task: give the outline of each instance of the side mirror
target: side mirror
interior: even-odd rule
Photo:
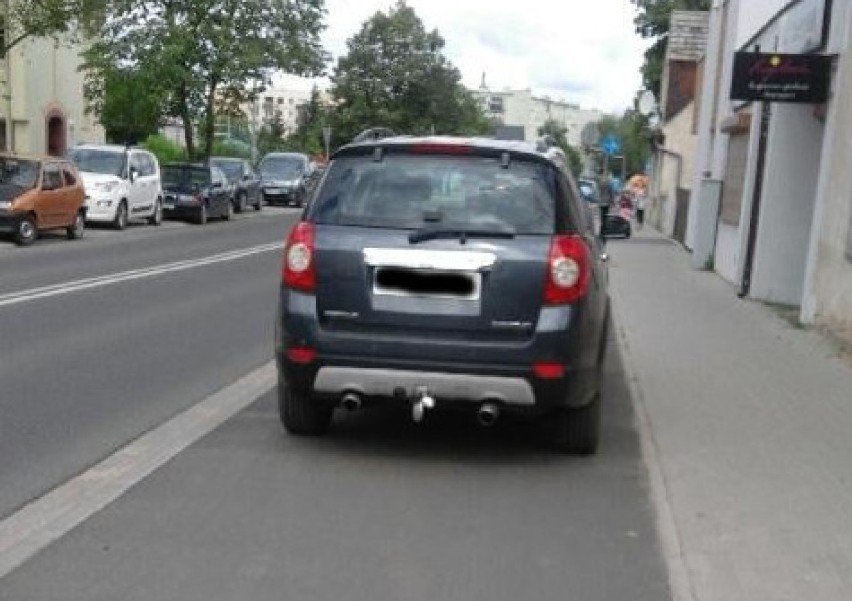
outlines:
[[[130,169],[129,174],[129,180],[132,184],[135,180],[138,176],[138,171],[135,169]]]

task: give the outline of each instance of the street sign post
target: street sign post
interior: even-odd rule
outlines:
[[[621,150],[621,141],[619,137],[614,134],[608,134],[603,139],[601,143],[601,148],[604,153],[609,156],[614,156],[619,154]]]

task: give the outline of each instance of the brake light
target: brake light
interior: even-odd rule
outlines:
[[[464,155],[472,153],[472,148],[468,145],[445,143],[423,143],[421,144],[416,144],[411,147],[411,152],[415,154],[433,154]]]
[[[316,350],[310,347],[292,347],[287,350],[287,356],[290,361],[297,364],[304,365],[312,363],[315,359],[317,354]]]
[[[553,237],[550,248],[544,295],[544,303],[548,305],[567,304],[574,302],[585,295],[588,289],[591,272],[589,253],[584,241],[577,235],[558,235]]]
[[[314,224],[307,222],[300,222],[291,230],[285,246],[282,273],[282,281],[287,287],[306,292],[311,292],[315,290],[316,279],[314,259]]]
[[[556,363],[542,363],[533,363],[533,372],[536,377],[540,379],[560,379],[564,377],[565,373],[565,368],[562,364]]]

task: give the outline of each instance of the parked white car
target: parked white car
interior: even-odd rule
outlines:
[[[131,219],[144,219],[153,225],[160,225],[163,216],[161,175],[158,161],[152,153],[141,149],[116,145],[80,145],[70,150],[69,155],[80,173],[86,192],[86,222],[108,223],[117,229],[124,229]]]

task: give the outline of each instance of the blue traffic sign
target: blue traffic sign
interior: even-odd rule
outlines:
[[[603,139],[601,143],[601,148],[604,153],[611,156],[616,155],[621,151],[621,142],[619,137],[614,134],[608,134]]]

